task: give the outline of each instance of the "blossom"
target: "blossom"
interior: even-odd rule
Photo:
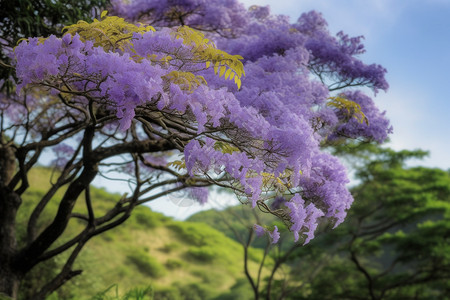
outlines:
[[[254,224],[253,227],[255,233],[257,237],[261,237],[265,235],[266,234],[268,235],[270,240],[272,244],[276,244],[278,241],[280,237],[280,234],[278,230],[278,227],[275,225],[273,230],[271,231],[257,224]]]
[[[268,231],[268,234],[271,240],[272,245],[273,244],[276,244],[278,241],[280,237],[280,233],[278,232],[278,228],[275,224],[274,229],[272,232]]]
[[[189,186],[188,191],[191,197],[192,198],[202,205],[206,204],[208,202],[208,198],[209,192],[207,187],[190,187]]]
[[[265,230],[262,226],[256,224],[255,223],[253,227],[255,232],[258,237],[260,237],[264,235],[266,231]]]

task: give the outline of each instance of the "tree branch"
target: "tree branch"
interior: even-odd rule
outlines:
[[[72,210],[79,196],[94,179],[98,172],[96,163],[91,159],[91,146],[95,131],[93,127],[88,127],[85,132],[83,143],[83,159],[84,169],[77,179],[72,182],[67,189],[61,201],[56,215],[52,222],[37,238],[18,253],[16,261],[17,266],[22,272],[26,272],[39,262],[39,258],[64,231],[69,221]]]

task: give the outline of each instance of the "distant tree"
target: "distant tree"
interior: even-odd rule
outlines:
[[[154,26],[133,24],[117,17],[109,17],[104,13],[92,23],[83,21],[65,28],[64,35],[24,39],[11,53],[8,47],[1,50],[13,59],[1,65],[16,72],[15,93],[2,93],[0,101],[0,292],[15,298],[21,281],[32,268],[63,253],[67,253],[65,265],[32,299],[42,299],[82,271],[73,269],[73,263],[88,240],[123,223],[137,206],[160,198],[178,190],[187,189],[192,197],[202,203],[207,202],[208,186],[213,185],[233,189],[242,201],[281,218],[297,240],[310,241],[319,222],[327,220],[335,227],[343,221],[353,200],[346,186],[346,171],[337,158],[322,149],[324,145],[349,139],[385,140],[391,130],[389,123],[370,98],[361,91],[345,88],[368,87],[375,91],[386,90],[385,69],[378,65],[366,65],[356,57],[364,52],[360,37],[351,38],[341,32],[335,38],[328,33],[325,20],[316,12],[305,13],[292,25],[286,17],[271,15],[268,8],[254,6],[247,10],[234,0],[199,2],[185,0],[174,3],[170,1],[137,1],[130,4],[113,3],[113,10],[133,21],[143,18]],[[56,157],[52,165],[55,171],[50,188],[35,207],[28,220],[26,240],[23,246],[17,245],[15,217],[29,185],[27,172],[42,161],[44,153],[53,153]],[[123,174],[117,180],[128,182],[131,190],[106,213],[94,210],[89,186],[97,176],[107,177],[113,171]],[[53,219],[40,231],[36,225],[49,202],[57,202],[59,208]],[[84,229],[71,239],[62,241],[59,237],[74,218],[85,223]],[[284,208],[272,209],[267,205],[275,197],[288,199]],[[77,202],[85,202],[85,213],[76,213],[72,210]],[[56,197],[58,191],[63,191],[63,197]]]
[[[291,267],[288,279],[276,282],[270,299],[449,299],[450,257],[450,172],[438,169],[419,167],[406,168],[405,161],[409,158],[420,158],[426,153],[422,151],[395,151],[369,147],[370,151],[362,151],[356,155],[362,158],[357,176],[361,183],[351,190],[356,200],[344,223],[331,233],[318,237],[308,247],[298,248],[293,252],[283,251],[284,263]],[[294,289],[298,283],[303,283],[304,289]],[[270,277],[266,285],[270,285]]]

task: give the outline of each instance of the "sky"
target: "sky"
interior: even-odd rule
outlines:
[[[290,16],[291,22],[295,22],[302,13],[312,10],[320,11],[327,20],[331,34],[343,31],[351,36],[365,36],[364,42],[367,52],[360,57],[364,62],[381,64],[388,70],[387,77],[390,87],[387,92],[379,92],[374,100],[382,110],[386,110],[394,129],[389,146],[397,150],[418,148],[430,151],[430,156],[423,161],[411,163],[450,170],[450,80],[450,0],[240,0],[248,7],[252,5],[270,6],[272,14],[282,14]],[[194,204],[182,195],[156,201],[149,206],[156,210],[181,220],[202,209],[221,206],[225,203],[236,202],[231,195],[213,193],[211,201],[214,205],[208,205],[204,207]]]

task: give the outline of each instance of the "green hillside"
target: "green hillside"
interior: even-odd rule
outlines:
[[[197,213],[188,218],[187,221],[194,222],[203,223],[223,233],[230,238],[237,241],[243,238],[246,239],[250,230],[254,224],[277,225],[281,233],[287,231],[286,225],[273,215],[266,213],[264,213],[257,209],[253,209],[248,205],[239,205],[237,206],[232,206],[220,211],[213,209]],[[267,239],[263,238],[257,238],[252,242],[251,246],[255,248],[265,249],[267,245]],[[282,244],[283,248],[294,244],[292,235],[284,234],[281,238],[279,245]]]
[[[243,251],[242,246],[219,231],[203,223],[176,221],[159,213],[154,212],[146,207],[137,207],[131,218],[122,225],[93,239],[87,244],[79,257],[75,268],[83,269],[84,273],[63,286],[58,295],[52,295],[52,299],[89,299],[94,295],[105,290],[113,284],[118,284],[120,293],[135,287],[152,286],[156,293],[154,299],[233,299],[233,292],[239,293],[239,299],[252,298],[251,288],[246,281],[243,269]],[[30,174],[31,186],[19,213],[18,220],[20,225],[19,236],[23,239],[25,232],[23,225],[34,204],[50,185],[51,172],[41,167]],[[59,257],[36,269],[22,289],[23,293],[43,284],[46,274],[50,275],[56,273],[56,266],[61,265],[65,259]],[[92,189],[93,202],[97,209],[101,210],[111,206],[120,195],[112,195],[101,189]],[[40,231],[49,221],[51,216],[56,213],[57,200],[49,204],[39,223]],[[256,273],[257,267],[255,261],[259,261],[263,254],[260,249],[250,249],[250,269]],[[72,221],[64,234],[63,240],[74,236],[81,227],[80,221]],[[82,212],[84,201],[79,201],[76,211]],[[62,196],[62,194],[57,194],[54,199]]]

